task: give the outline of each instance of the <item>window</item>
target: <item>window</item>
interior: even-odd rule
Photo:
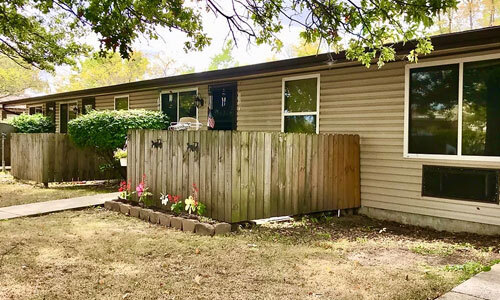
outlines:
[[[498,185],[499,179],[498,174],[498,170],[450,167],[434,166],[424,165],[422,171],[422,196],[457,199],[493,203],[498,203]]]
[[[462,116],[462,155],[487,156],[500,156],[500,59],[494,60],[464,63],[463,66],[463,93]]]
[[[71,103],[61,103],[59,107],[60,109],[60,123],[59,132],[62,133],[67,133],[67,128],[68,122],[76,118],[78,114],[78,109],[79,111],[78,105],[75,101]]]
[[[40,115],[43,111],[43,110],[42,106],[32,106],[30,107],[29,108],[29,114],[32,115],[40,113]]]
[[[305,133],[319,133],[319,116],[318,112],[319,104],[319,75],[307,75],[296,77],[283,79],[283,100],[282,127],[282,131],[286,132]]]
[[[93,97],[87,97],[82,99],[82,106],[83,110],[82,112],[83,114],[87,114],[93,110],[95,110],[95,98]],[[127,106],[128,108],[128,104],[127,102]],[[128,103],[128,100],[127,101]]]
[[[481,58],[471,58],[449,61],[445,64],[427,63],[407,66],[407,76],[405,118],[405,157],[467,159],[474,160],[500,160],[500,54]]]
[[[129,96],[118,96],[114,98],[114,104],[115,110],[128,110],[129,108]]]
[[[161,93],[161,109],[169,118],[170,122],[177,122],[180,118],[184,117],[188,117],[197,118],[197,109],[194,101],[197,94],[197,90],[189,90],[185,91],[170,91],[167,93]]]

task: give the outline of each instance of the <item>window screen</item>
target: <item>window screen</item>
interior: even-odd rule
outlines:
[[[293,80],[287,80],[284,82],[283,125],[284,132],[305,133],[316,133],[317,129],[317,121],[318,94],[318,80],[317,76],[312,78],[309,78]]]

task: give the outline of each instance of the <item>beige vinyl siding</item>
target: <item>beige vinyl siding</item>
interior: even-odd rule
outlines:
[[[403,158],[404,128],[404,99],[405,71],[403,62],[393,62],[380,69],[373,65],[369,70],[362,66],[303,73],[308,74],[320,73],[321,79],[320,108],[320,132],[345,133],[359,134],[361,138],[361,201],[362,206],[475,222],[500,225],[500,205],[426,197],[421,196],[422,164],[500,168],[500,163],[450,160],[430,160]],[[238,130],[260,130],[279,131],[281,127],[281,94],[282,76],[275,76],[266,78],[240,81],[239,88]],[[446,58],[472,56],[500,52],[500,50],[490,51],[451,56]]]
[[[271,77],[269,78],[262,78],[240,81],[238,83],[237,121],[237,129],[241,131],[281,131],[281,116],[282,82],[281,77]]]
[[[142,91],[132,92],[127,92],[112,94],[101,96],[95,97],[97,110],[114,110],[114,98],[117,96],[122,96],[129,95],[129,109],[140,109],[155,110],[159,110],[159,92],[158,88],[153,90]]]

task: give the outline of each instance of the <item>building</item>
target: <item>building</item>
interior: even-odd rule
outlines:
[[[66,132],[68,121],[92,109],[139,109],[162,110],[174,121],[184,116],[196,117],[205,125],[210,111],[215,121],[215,130],[318,132],[359,134],[361,139],[361,212],[370,216],[452,231],[467,231],[487,233],[500,233],[499,180],[500,160],[500,26],[483,29],[442,35],[431,38],[435,48],[432,54],[421,58],[416,65],[400,59],[379,69],[375,66],[368,69],[357,62],[346,61],[344,53],[304,57],[221,70],[176,76],[10,101],[3,106],[26,104],[31,114],[40,111],[54,118],[58,132]],[[409,46],[400,43],[395,45],[398,54],[408,53]]]

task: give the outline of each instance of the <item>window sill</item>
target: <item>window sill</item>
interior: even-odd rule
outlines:
[[[428,154],[419,154],[407,153],[402,156],[406,159],[422,159],[437,160],[460,161],[468,161],[489,162],[500,162],[500,157],[496,156],[483,156],[451,155]]]

